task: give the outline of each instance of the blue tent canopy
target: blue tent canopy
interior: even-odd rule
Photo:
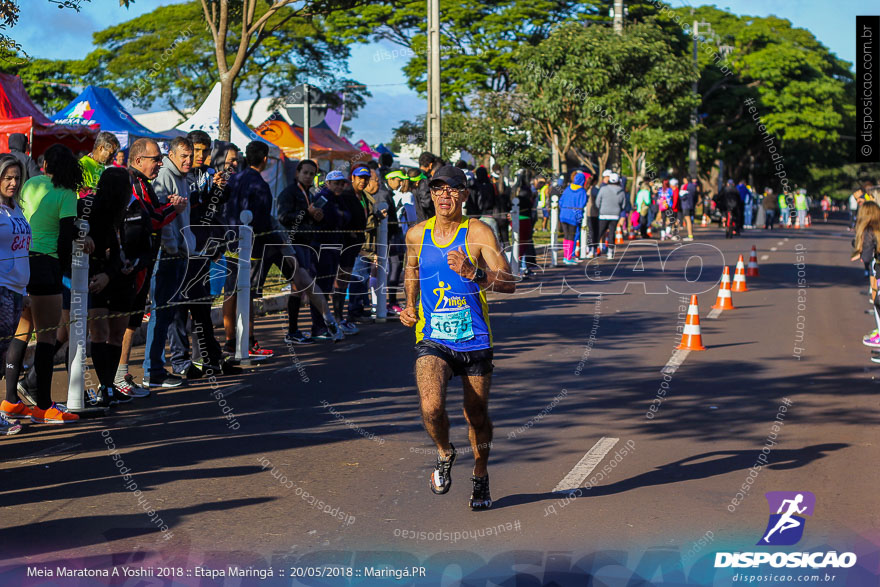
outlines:
[[[151,131],[136,121],[134,117],[127,111],[109,89],[89,85],[71,103],[52,118],[57,124],[90,126],[100,124],[100,130],[111,132],[116,135],[120,142],[121,148],[125,149],[135,138],[145,137],[160,140],[170,138],[166,135]]]
[[[380,143],[375,149],[377,152],[382,153],[386,153],[391,154],[393,158],[395,156],[394,155],[392,151],[387,147],[383,144]]]

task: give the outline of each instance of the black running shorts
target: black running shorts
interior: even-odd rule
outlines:
[[[42,296],[57,295],[62,293],[62,273],[59,259],[46,254],[32,254],[29,259],[30,273],[29,282],[27,288],[27,294],[34,296]]]
[[[445,361],[452,368],[453,376],[472,375],[478,376],[490,374],[495,368],[492,362],[494,353],[492,348],[463,352],[456,351],[436,342],[428,340],[422,340],[415,345],[417,359],[426,356],[436,356]]]

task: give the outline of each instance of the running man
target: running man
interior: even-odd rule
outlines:
[[[800,521],[792,518],[793,514],[801,514],[807,510],[807,506],[799,508],[799,504],[803,502],[804,496],[800,493],[793,499],[787,500],[783,500],[776,514],[780,514],[787,504],[789,504],[787,511],[780,517],[777,523],[771,531],[764,537],[763,541],[769,544],[769,538],[778,530],[780,534],[786,530],[795,528],[801,525]]]
[[[449,442],[449,421],[446,409],[447,383],[455,375],[461,376],[464,390],[464,413],[469,425],[469,439],[474,453],[473,492],[469,503],[471,510],[484,510],[491,507],[487,466],[492,436],[492,425],[487,412],[493,359],[492,340],[485,289],[512,294],[516,287],[507,262],[491,229],[479,220],[462,217],[462,207],[468,196],[467,179],[462,169],[445,165],[435,173],[429,185],[435,216],[414,226],[405,236],[408,250],[405,280],[407,307],[399,316],[406,327],[416,327],[416,377],[424,426],[438,448],[437,464],[430,478],[430,490],[439,495],[447,493],[451,486],[451,469],[456,457],[455,447]]]

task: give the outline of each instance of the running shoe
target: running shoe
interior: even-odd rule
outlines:
[[[23,380],[17,383],[17,389],[18,393],[23,400],[33,406],[37,405],[37,401],[35,391],[28,388]]]
[[[398,314],[402,313],[403,309],[401,306],[394,304],[389,307],[394,313],[395,311],[395,315],[400,315]]]
[[[880,348],[880,334],[874,336],[869,338],[863,339],[863,344],[870,347],[875,348]]]
[[[131,397],[138,398],[149,397],[152,393],[147,389],[138,385],[131,374],[126,373],[121,381],[114,382],[114,386],[122,393]]]
[[[317,341],[329,341],[338,342],[344,339],[344,332],[340,329],[338,325],[332,325],[328,324],[326,328],[319,329],[312,332],[312,340]]]
[[[472,476],[473,490],[469,503],[470,508],[475,511],[480,510],[486,510],[490,508],[492,503],[489,486],[489,475],[482,477]]]
[[[21,400],[14,404],[5,400],[0,403],[0,415],[13,419],[22,419],[29,418],[32,413],[32,409],[26,406]]]
[[[595,256],[593,251],[591,249],[587,254],[587,259],[591,259]]]
[[[180,371],[175,374],[188,380],[193,379],[193,380],[200,379],[203,375],[203,371],[193,363],[190,363],[185,370]]]
[[[578,263],[579,262],[573,259],[564,259],[563,262],[563,264],[568,265],[577,265]]]
[[[348,336],[352,336],[359,333],[359,328],[354,324],[346,320],[344,320],[338,324],[343,333]]]
[[[119,393],[127,397],[133,398],[140,397],[149,397],[150,392],[142,387],[139,387],[123,379],[122,381],[114,381],[113,385]],[[131,377],[131,374],[126,376]]]
[[[397,310],[393,309],[397,306],[387,305],[386,308],[386,315],[390,317],[395,317],[399,315],[399,310]]]
[[[345,339],[345,335],[341,329],[338,324],[334,323],[328,323],[327,326],[333,341],[337,343]]]
[[[432,473],[430,480],[430,488],[433,493],[439,495],[445,494],[449,491],[452,482],[451,475],[451,469],[456,457],[456,452],[454,447],[450,442],[451,455],[445,458],[438,456],[434,471]]]
[[[880,330],[876,329],[869,333],[870,334],[864,336],[863,338],[863,342],[865,342],[876,337],[880,334]],[[2,411],[2,408],[0,408],[0,411]]]
[[[3,414],[0,414],[0,435],[13,435],[21,431],[22,426],[16,422],[9,421]]]
[[[133,400],[133,397],[119,393],[115,386],[111,385],[109,386],[101,385],[99,389],[99,393],[105,399],[104,402],[108,405],[113,405],[127,403]]]
[[[75,422],[79,420],[79,416],[75,414],[70,413],[68,409],[64,404],[53,403],[49,408],[43,410],[38,407],[34,407],[31,417],[32,422],[36,423],[59,424],[63,424]]]
[[[285,343],[289,345],[293,344],[300,345],[307,345],[313,343],[312,339],[301,331],[297,329],[297,331],[293,333],[289,332],[286,334],[284,339]]]
[[[175,388],[181,386],[183,382],[181,378],[175,375],[168,373],[163,370],[155,375],[144,374],[143,383],[144,387],[149,388],[155,387],[158,388]]]
[[[262,348],[257,341],[255,341],[249,351],[249,356],[255,356],[270,357],[274,355],[274,351],[267,349]]]

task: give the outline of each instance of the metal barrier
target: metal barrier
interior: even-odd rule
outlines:
[[[241,226],[239,228],[238,266],[236,286],[237,299],[236,318],[236,350],[235,359],[240,362],[246,362],[250,360],[249,348],[250,300],[250,287],[251,257],[253,245],[253,230],[249,225],[253,218],[253,213],[249,210],[245,210],[240,213]]]

